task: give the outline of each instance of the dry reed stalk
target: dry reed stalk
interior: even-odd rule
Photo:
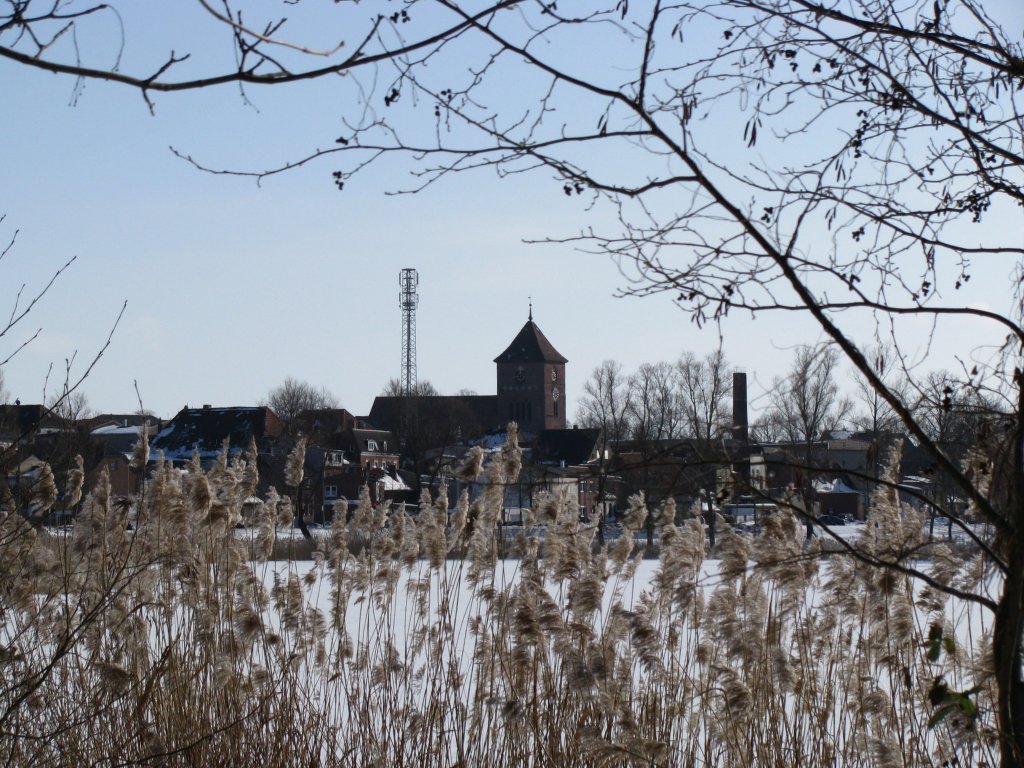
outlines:
[[[990,765],[998,750],[990,719],[990,643],[981,630],[929,662],[921,647],[933,622],[952,638],[956,604],[838,554],[825,560],[801,544],[802,528],[790,512],[769,518],[756,542],[720,527],[718,563],[704,564],[706,535],[698,516],[677,524],[675,506],[666,502],[653,513],[662,551],[650,582],[635,577],[641,564],[632,539],[649,514],[642,496],[631,499],[622,538],[595,550],[593,532],[570,497],[549,496],[527,515],[545,530],[544,537],[523,537],[520,561],[497,560],[497,535],[506,483],[514,481],[521,459],[513,436],[489,463],[475,450],[463,474],[486,479],[477,499],[463,493],[449,516],[446,496],[424,498],[416,515],[371,504],[365,491],[349,520],[347,502],[339,502],[324,550],[308,570],[266,562],[277,526],[289,523],[288,503],[272,491],[254,513],[254,557],[236,539],[234,526],[256,483],[254,446],[240,461],[223,452],[206,471],[197,458],[181,470],[159,460],[143,496],[119,505],[104,475],[85,500],[71,537],[58,548],[8,505],[0,519],[0,723],[4,756],[10,764],[133,763],[267,765],[734,765],[871,766],[896,759],[901,765]],[[881,554],[916,546],[911,522],[880,492],[864,545]],[[938,674],[958,691],[980,685],[978,721],[954,717],[930,729],[927,689]],[[936,548],[932,567],[939,583],[984,579],[981,561],[962,567],[951,552]]]

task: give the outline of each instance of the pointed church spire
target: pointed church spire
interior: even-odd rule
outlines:
[[[524,362],[537,362],[560,363],[564,364],[567,360],[554,348],[537,325],[532,321],[532,306],[530,318],[506,350],[494,360],[495,363]]]
[[[533,321],[532,312],[532,296],[528,296],[529,304],[529,312],[528,319],[531,323]]]

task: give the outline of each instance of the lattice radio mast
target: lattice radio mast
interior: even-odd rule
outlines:
[[[418,295],[416,291],[418,284],[418,275],[417,270],[410,268],[403,268],[400,273],[400,306],[402,310],[402,370],[400,383],[402,396],[407,398],[416,394],[417,386],[416,341],[415,313],[418,303]]]

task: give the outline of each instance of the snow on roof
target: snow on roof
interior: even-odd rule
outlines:
[[[490,451],[497,450],[504,446],[507,441],[508,436],[506,432],[502,432],[494,434],[489,434],[483,437],[480,442],[481,447],[486,451]]]
[[[903,479],[903,484],[926,485],[932,482],[931,478],[913,475],[906,475]]]
[[[33,455],[29,455],[20,462],[16,467],[14,473],[23,476],[34,476],[39,470],[45,462]]]
[[[857,490],[845,484],[842,480],[837,478],[836,480],[822,482],[817,484],[815,489],[817,493],[860,493]]]
[[[250,439],[255,439],[258,443],[269,434],[266,425],[268,409],[264,407],[234,407],[224,408],[183,409],[151,440],[152,451],[162,451],[165,458],[171,461],[183,461],[189,459],[195,451],[203,458],[213,458],[221,453],[225,439],[229,440],[229,455],[235,455],[247,449]]]
[[[385,473],[378,481],[381,485],[381,490],[386,491],[405,491],[412,490],[399,478],[395,478]]]
[[[138,436],[141,432],[142,427],[138,426],[105,425],[91,431],[91,435],[98,436],[129,435]]]

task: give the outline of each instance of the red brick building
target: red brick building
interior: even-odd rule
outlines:
[[[565,366],[567,359],[556,350],[533,321],[531,312],[529,319],[509,346],[494,361],[497,367],[497,416],[504,421],[516,421],[522,431],[535,434],[547,429],[566,429]]]

